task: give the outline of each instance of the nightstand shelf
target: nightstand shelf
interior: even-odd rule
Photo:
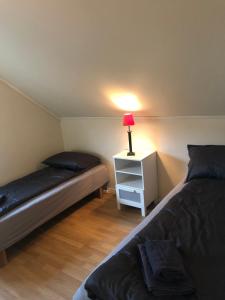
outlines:
[[[135,166],[133,167],[128,167],[120,169],[115,172],[120,173],[122,173],[134,175],[142,176],[141,169],[140,167],[135,167]]]
[[[117,158],[114,160],[115,164],[115,168],[116,172],[120,172],[125,173],[136,175],[142,175],[142,171],[141,162],[132,160],[128,159],[130,160],[120,159]]]
[[[120,185],[132,188],[138,189],[142,189],[143,187],[143,183],[142,178],[141,176],[125,174],[119,174],[123,176],[120,176],[117,172],[117,185]]]
[[[114,156],[114,162],[116,185],[117,202],[119,210],[122,204],[136,207],[141,209],[143,217],[146,215],[146,209],[148,205],[152,202],[157,199],[156,161],[156,153],[138,153],[134,156],[127,156],[125,151]]]

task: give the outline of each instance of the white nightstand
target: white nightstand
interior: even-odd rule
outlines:
[[[148,153],[136,153],[135,156],[127,156],[127,151],[124,151],[114,156],[113,155],[114,162],[115,174],[116,186],[116,190],[118,209],[120,209],[121,204],[132,206],[136,207],[141,209],[142,216],[146,216],[146,209],[148,205],[157,199],[158,192],[157,183],[156,155],[156,152]]]

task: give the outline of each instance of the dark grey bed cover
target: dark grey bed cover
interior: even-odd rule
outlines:
[[[19,179],[9,183],[4,186],[0,187],[0,194],[7,197],[0,202],[0,216],[5,214],[29,200],[47,191],[68,180],[72,178],[80,175],[88,170],[77,171],[73,171],[65,169],[56,168],[50,167],[46,167],[46,168],[39,170]]]
[[[225,180],[205,179],[196,179],[187,184],[179,193],[172,198],[169,202],[151,222],[144,227],[127,245],[98,268],[87,280],[85,285],[88,290],[91,299],[106,300],[151,300],[149,299],[170,300],[225,300],[225,219],[224,215],[225,209]],[[196,294],[188,296],[166,297],[154,297],[147,290],[144,284],[141,267],[138,256],[137,245],[144,242],[147,239],[170,239],[175,241],[181,252],[186,269],[192,278],[196,289]]]

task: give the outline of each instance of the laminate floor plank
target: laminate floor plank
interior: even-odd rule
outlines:
[[[0,300],[71,300],[72,296],[81,283],[85,278],[137,224],[141,222],[142,218],[139,210],[131,207],[126,207],[119,211],[117,210],[115,196],[111,194],[104,194],[103,199],[89,197],[47,223],[42,226],[27,237],[12,247],[7,251],[9,262],[6,266],[0,269]]]

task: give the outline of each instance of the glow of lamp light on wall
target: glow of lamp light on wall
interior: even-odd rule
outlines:
[[[152,152],[156,151],[156,147],[149,137],[147,135],[137,134],[134,137],[134,144],[137,151],[145,152]]]
[[[141,105],[139,101],[137,96],[131,93],[112,93],[110,96],[111,99],[114,104],[120,109],[124,111],[137,111],[141,109]]]

